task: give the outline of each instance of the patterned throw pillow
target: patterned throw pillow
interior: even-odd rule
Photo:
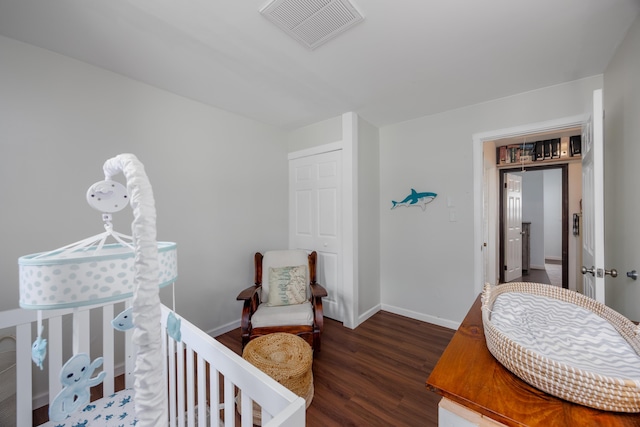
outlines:
[[[299,304],[306,301],[306,266],[303,265],[299,266],[289,266],[285,267],[269,268],[269,285],[268,306],[277,306]]]

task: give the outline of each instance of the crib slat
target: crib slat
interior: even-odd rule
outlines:
[[[166,355],[167,355],[167,341],[168,337],[166,333],[166,321],[161,317],[161,345],[162,353],[165,357],[162,358],[163,362],[162,370],[163,374],[163,383],[167,385],[169,380],[168,377],[168,361]],[[165,401],[169,402],[169,397],[171,393],[170,390],[165,389]],[[169,407],[168,416],[171,417]]]
[[[169,337],[168,342],[168,357],[169,361],[168,363],[169,389],[169,427],[176,427],[176,419],[177,415],[176,408],[176,389],[176,372],[177,368],[176,363],[177,363],[175,355],[175,341]]]
[[[103,338],[103,369],[106,375],[103,381],[103,396],[108,396],[114,393],[114,382],[115,372],[114,367],[115,363],[114,342],[114,330],[111,323],[114,317],[114,309],[113,305],[107,305],[102,308],[102,324],[103,328],[102,332]]]
[[[22,324],[16,326],[16,394],[17,410],[16,417],[17,425],[22,426],[32,425],[32,391],[31,344],[32,340],[30,323]]]
[[[235,426],[235,416],[234,389],[234,385],[225,375],[224,380],[224,423],[225,427],[229,426],[231,427]],[[251,419],[251,417],[248,418]]]
[[[211,427],[220,427],[220,420],[221,416],[220,411],[219,377],[219,372],[210,362],[209,367],[209,381],[210,411]]]
[[[73,354],[82,353],[90,354],[90,310],[84,310],[80,311],[76,310],[73,314],[73,327],[74,329],[73,334],[78,336],[78,342],[74,344]]]
[[[253,424],[253,402],[247,393],[241,393],[241,423],[242,427],[251,427]]]
[[[184,361],[184,348],[182,343],[176,343],[177,372],[177,411],[178,427],[184,427],[185,423],[184,417],[185,403],[185,396],[184,392],[185,386],[184,382],[185,382],[184,374],[185,370]]]
[[[48,386],[49,394],[49,405],[51,405],[53,400],[63,388],[59,378],[63,363],[62,316],[57,316],[48,319],[47,348],[47,354],[49,373],[49,382]]]
[[[188,427],[195,427],[194,423],[195,423],[194,417],[195,417],[194,409],[195,403],[195,386],[196,386],[194,381],[195,377],[194,372],[194,355],[193,351],[191,347],[187,345],[186,352],[187,375],[186,379],[187,383],[187,423]]]
[[[133,342],[133,329],[128,329],[130,330],[125,331],[125,388],[129,389],[133,389],[134,385],[134,376],[135,362],[136,346]],[[125,304],[125,308],[128,308],[132,306],[132,301],[130,300]]]
[[[203,358],[199,355],[197,355],[197,382],[198,390],[197,394],[198,410],[198,422],[199,426],[205,424],[206,416],[207,403],[206,396],[206,376],[205,363]]]

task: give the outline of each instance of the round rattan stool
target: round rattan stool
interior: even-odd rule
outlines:
[[[305,399],[307,409],[311,403],[314,393],[312,368],[313,354],[311,347],[305,340],[295,335],[287,333],[272,333],[252,340],[245,346],[242,357],[250,363],[274,379],[297,395]],[[254,403],[253,413],[254,417],[254,424],[260,425],[260,408]],[[240,411],[239,398],[238,400],[238,411]]]

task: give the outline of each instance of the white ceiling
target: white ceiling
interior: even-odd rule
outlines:
[[[284,33],[258,12],[268,0],[0,0],[0,34],[73,57],[146,83],[257,120],[285,128],[296,128],[353,110],[377,127],[602,73],[640,9],[640,0],[351,0],[366,19],[312,52]]]

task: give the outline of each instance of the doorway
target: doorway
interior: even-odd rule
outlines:
[[[479,133],[472,135],[473,144],[474,186],[474,245],[476,249],[474,259],[474,293],[480,293],[486,283],[497,284],[499,280],[499,192],[499,175],[496,160],[496,141],[510,138],[514,141],[522,142],[524,136],[547,134],[556,135],[581,128],[588,116],[579,115]],[[568,169],[570,191],[569,196],[569,212],[572,214],[581,212],[580,203],[582,188],[581,164],[577,162],[569,162]],[[573,235],[569,236],[569,289],[575,289],[577,265],[577,246],[579,237]]]
[[[506,276],[506,263],[505,245],[507,222],[504,214],[505,210],[505,199],[500,196],[499,219],[499,265],[504,267],[499,269],[500,284],[509,281],[539,282],[559,285],[564,288],[569,288],[569,192],[568,163],[557,164],[500,169],[500,188],[505,188],[506,177],[510,175],[520,176],[522,180],[522,222],[527,224],[527,239],[522,239],[528,247],[522,247],[523,259],[522,275],[514,279]],[[557,272],[559,277],[555,279]]]

